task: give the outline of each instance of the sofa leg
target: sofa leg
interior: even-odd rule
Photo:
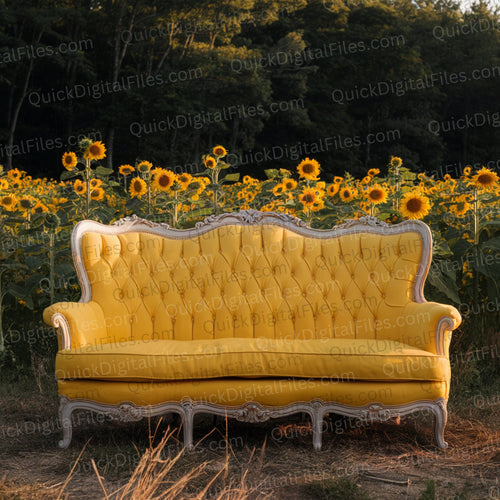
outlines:
[[[185,403],[182,405],[183,409],[182,419],[183,423],[184,447],[189,451],[193,449],[193,420],[194,414],[192,404],[188,403]]]
[[[440,400],[435,403],[434,408],[435,423],[434,428],[435,439],[438,447],[444,449],[448,447],[448,443],[444,439],[444,429],[446,425],[447,421],[447,404],[445,400]]]
[[[64,449],[69,447],[72,437],[72,421],[71,417],[73,409],[69,401],[66,397],[62,396],[60,399],[59,413],[60,421],[62,426],[63,434],[63,439],[58,442],[59,447]]]
[[[320,410],[316,410],[311,413],[312,423],[312,427],[313,447],[315,451],[320,451],[322,446],[322,436],[323,414]]]

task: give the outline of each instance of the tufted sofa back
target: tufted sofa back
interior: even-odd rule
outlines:
[[[102,343],[130,340],[168,339],[189,340],[231,337],[262,337],[276,339],[343,338],[373,338],[401,340],[404,320],[400,312],[407,303],[415,300],[422,301],[421,291],[428,267],[429,255],[422,262],[426,226],[418,222],[398,232],[371,227],[340,231],[318,231],[276,223],[216,225],[199,230],[180,231],[129,226],[126,230],[116,227],[106,233],[95,223],[78,234],[73,244],[76,262],[83,291],[82,301],[92,300],[102,305],[109,337],[98,341]]]

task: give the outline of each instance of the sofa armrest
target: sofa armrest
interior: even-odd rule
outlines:
[[[449,356],[449,347],[451,339],[451,332],[459,326],[462,320],[460,313],[454,306],[432,302],[428,302],[420,303],[412,302],[405,305],[403,309],[400,317],[404,325],[400,325],[404,330],[404,343],[420,348],[438,355],[444,355]]]
[[[104,339],[108,337],[108,333],[103,310],[98,303],[91,301],[86,303],[76,302],[62,302],[56,303],[46,308],[43,313],[43,318],[46,323],[54,327],[59,329],[59,349],[62,350],[80,347],[94,342],[98,339],[100,343],[104,343]]]

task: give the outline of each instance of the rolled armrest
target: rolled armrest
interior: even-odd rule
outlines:
[[[87,303],[73,302],[62,302],[56,303],[46,308],[43,314],[43,318],[46,323],[54,327],[59,329],[59,349],[61,350],[85,346],[92,343],[103,343],[108,333],[103,311],[101,307],[98,303],[92,301]]]
[[[402,315],[405,320],[404,333],[405,343],[439,355],[449,355],[449,346],[451,339],[451,332],[459,326],[462,319],[458,310],[454,306],[431,302],[420,303],[412,302],[403,307]]]

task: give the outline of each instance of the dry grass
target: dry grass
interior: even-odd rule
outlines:
[[[75,435],[70,448],[63,450],[56,448],[61,429],[55,427],[46,435],[38,425],[33,433],[23,424],[31,422],[57,421],[57,394],[40,393],[34,381],[30,393],[19,387],[7,389],[0,384],[0,432],[5,432],[0,449],[0,499],[113,499],[216,499],[277,498],[289,500],[311,500],[319,498],[312,491],[331,491],[356,484],[373,499],[420,498],[430,479],[435,481],[436,494],[445,498],[486,498],[500,475],[500,433],[498,405],[486,405],[482,408],[473,406],[473,395],[455,400],[445,433],[449,446],[448,450],[438,450],[434,445],[431,416],[419,415],[366,426],[356,426],[356,421],[333,416],[327,418],[322,451],[318,453],[312,450],[310,422],[299,415],[254,425],[199,416],[195,428],[195,438],[198,442],[193,452],[183,451],[177,429],[165,430],[167,418],[149,429],[147,421],[132,424],[100,423],[84,420],[75,429]],[[350,481],[345,485],[338,483],[338,477],[345,477]],[[321,488],[310,488],[313,483],[321,483]],[[275,438],[277,434],[283,437],[279,442]]]
[[[251,497],[257,499],[269,498],[268,494],[259,493],[258,487],[250,487],[246,481],[248,469],[243,471],[237,476],[230,476],[229,464],[231,455],[235,456],[226,435],[226,450],[224,462],[221,467],[215,462],[205,461],[196,465],[186,472],[179,478],[175,478],[175,468],[179,466],[178,461],[187,452],[183,449],[173,457],[167,455],[164,451],[178,429],[167,428],[158,444],[154,444],[161,422],[161,418],[153,435],[149,437],[150,445],[143,455],[128,481],[117,489],[111,492],[107,491],[95,462],[92,458],[92,465],[105,499],[122,500],[135,500],[200,499],[211,498],[221,500],[243,500]],[[57,500],[64,498],[65,490],[71,479],[80,459],[84,452],[85,446],[80,453],[64,483],[58,493]],[[265,447],[263,447],[256,465],[257,469],[261,468]],[[250,457],[252,458],[255,451],[255,447]],[[209,472],[215,468],[216,472]],[[193,485],[198,485],[194,490]]]

